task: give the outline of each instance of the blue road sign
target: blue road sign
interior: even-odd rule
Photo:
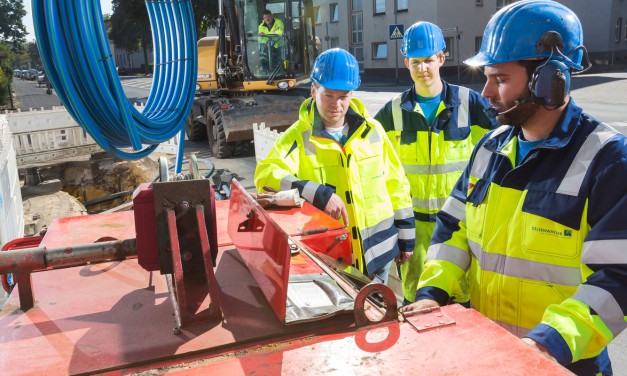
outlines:
[[[389,38],[390,40],[403,39],[404,33],[404,25],[402,24],[393,24],[389,25]]]

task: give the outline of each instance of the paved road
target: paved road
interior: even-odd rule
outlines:
[[[627,113],[623,110],[626,104],[625,93],[627,93],[627,72],[614,72],[616,73],[593,74],[574,77],[572,84],[573,88],[572,97],[590,114],[608,122],[623,122],[627,124]],[[186,142],[185,154],[196,153],[199,158],[206,158],[215,163],[217,168],[226,168],[237,173],[247,189],[254,189],[252,179],[256,163],[253,156],[219,160],[213,158],[205,142]],[[407,85],[395,86],[373,83],[366,83],[354,94],[364,102],[368,111],[373,115],[394,95],[406,89]],[[47,107],[60,104],[58,97],[45,95],[45,88],[38,88],[36,83],[18,80],[14,85],[22,109]],[[615,375],[622,376],[627,376],[627,333],[623,333],[608,347],[613,363]],[[134,102],[145,102],[151,86],[151,78],[145,78],[123,77],[121,81],[126,94]],[[483,85],[477,83],[466,85],[476,90],[481,90]]]

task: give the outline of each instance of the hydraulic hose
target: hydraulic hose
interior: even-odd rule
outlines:
[[[33,17],[39,52],[48,76],[62,103],[71,115],[106,152],[119,158],[133,160],[142,158],[154,151],[158,145],[180,133],[179,151],[177,155],[176,172],[181,170],[185,121],[190,111],[194,97],[197,71],[196,35],[191,0],[146,0],[152,31],[155,63],[152,88],[145,106],[141,114],[126,97],[116,71],[105,28],[99,0],[33,0]]]

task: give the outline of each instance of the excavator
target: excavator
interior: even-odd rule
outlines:
[[[308,88],[300,86],[309,82],[309,73],[320,48],[320,44],[316,42],[314,15],[312,0],[221,0],[219,6],[217,36],[202,37],[198,42],[198,69],[196,93],[191,112],[186,122],[186,135],[189,140],[195,141],[207,138],[214,157],[227,158],[236,152],[238,146],[253,139],[253,123],[265,122],[266,127],[283,131],[296,120],[299,106],[308,94]],[[284,22],[283,34],[267,34],[260,38],[258,31],[265,10],[271,11],[274,18]],[[273,54],[263,50],[273,46],[279,46]]]

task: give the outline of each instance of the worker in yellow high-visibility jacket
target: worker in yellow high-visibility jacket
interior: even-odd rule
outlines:
[[[256,187],[261,193],[266,185],[276,190],[298,189],[302,197],[317,208],[342,221],[349,228],[352,240],[353,264],[372,278],[377,277],[386,282],[390,266],[395,258],[398,263],[403,263],[411,256],[414,245],[415,228],[408,183],[399,160],[379,123],[368,115],[362,103],[351,95],[360,85],[359,67],[355,57],[343,49],[332,49],[324,52],[315,61],[312,73],[311,98],[304,101],[301,107],[298,120],[281,135],[266,158],[258,163],[254,177]]]
[[[487,134],[475,148],[469,163],[443,208],[437,215],[437,222],[416,298],[417,302],[401,309],[409,311],[445,304],[461,278],[468,270],[471,306],[578,375],[612,374],[606,346],[627,327],[627,138],[609,126],[583,112],[570,96],[570,74],[584,70],[584,61],[589,65],[580,21],[572,11],[560,3],[544,0],[516,1],[496,13],[487,25],[479,53],[465,62],[472,66],[483,66],[487,81],[481,95],[489,99],[493,114],[503,126]]]
[[[274,17],[274,16],[270,10],[264,10],[263,15],[263,19],[258,27],[258,39],[260,55],[260,64],[263,74],[268,74],[278,65],[282,63],[282,57],[284,42],[283,33],[284,35],[284,23],[279,19]]]
[[[490,104],[476,91],[444,81],[440,76],[440,68],[444,65],[446,45],[441,29],[433,23],[421,21],[408,28],[404,36],[401,51],[405,57],[404,62],[411,75],[414,85],[388,102],[375,116],[384,128],[402,162],[405,173],[410,183],[413,207],[416,223],[416,244],[411,259],[399,268],[405,305],[414,301],[418,283],[435,224],[435,215],[441,208],[467,163],[473,147],[485,133],[496,127],[496,122],[483,112]],[[467,289],[464,282],[461,290],[454,293],[456,301],[465,303],[468,299]]]

